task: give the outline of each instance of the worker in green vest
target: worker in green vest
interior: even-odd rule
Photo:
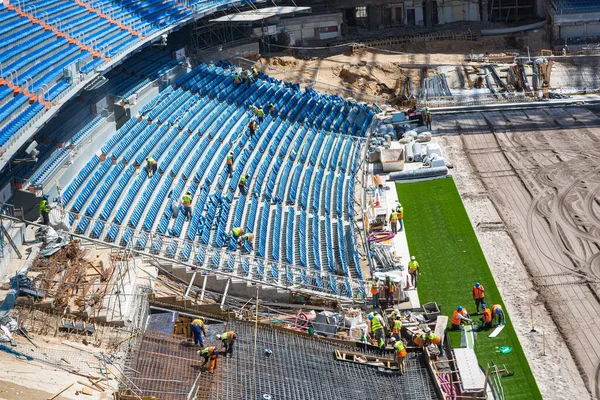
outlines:
[[[242,247],[245,246],[246,241],[248,243],[249,243],[251,248],[253,247],[254,235],[253,233],[249,232],[247,233],[245,233],[239,237],[238,241],[238,245]]]
[[[237,239],[241,237],[245,232],[244,228],[240,227],[235,227],[233,228],[232,229],[232,233],[235,239]]]
[[[149,177],[151,177],[156,173],[157,169],[157,163],[152,157],[148,157],[146,160],[146,170],[148,174]]]
[[[390,217],[390,224],[392,233],[396,234],[397,233],[397,229],[398,215],[396,211],[396,209],[392,209],[392,211]]]
[[[182,198],[183,208],[183,212],[187,221],[191,220],[191,215],[192,213],[191,210],[192,194],[189,190]]]
[[[376,310],[368,315],[368,319],[371,327],[370,331],[371,339],[375,341],[377,346],[382,353],[385,349],[385,333],[382,321],[380,316]]]
[[[246,196],[247,194],[247,187],[246,189],[247,180],[249,176],[247,175],[241,177],[239,182],[238,185],[240,192],[243,196]]]
[[[265,120],[264,119],[265,114],[263,108],[261,107],[263,106],[259,107],[256,113],[257,119],[258,117],[258,122],[261,123]]]
[[[42,218],[42,224],[45,225],[49,225],[49,213],[50,209],[48,206],[48,195],[43,195],[43,197],[39,205],[39,212]]]

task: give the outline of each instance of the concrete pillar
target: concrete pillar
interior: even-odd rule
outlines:
[[[369,29],[376,29],[383,25],[383,10],[381,5],[377,5],[379,6],[370,6],[368,7],[368,11]]]
[[[489,3],[488,5],[488,0],[481,0],[480,3],[480,17],[482,22],[488,22],[489,18],[488,11]]]

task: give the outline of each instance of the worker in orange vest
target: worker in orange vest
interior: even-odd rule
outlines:
[[[505,315],[502,308],[500,304],[495,304],[492,308],[492,315],[494,320],[496,320],[498,326],[501,323],[505,325],[506,323]]]
[[[237,339],[237,334],[233,331],[229,331],[221,334],[217,334],[216,337],[217,340],[221,340],[222,344],[225,349],[225,353],[227,357],[233,357],[234,345]]]
[[[402,321],[398,318],[393,321],[392,330],[392,338],[395,338],[396,340],[400,340],[401,337]]]
[[[399,371],[400,373],[404,373],[404,358],[406,357],[407,353],[404,342],[402,340],[392,337],[391,342],[394,348],[396,361],[398,365]]]
[[[388,308],[393,307],[393,303],[394,289],[395,287],[393,282],[392,281],[390,276],[386,276],[383,289],[384,289],[385,305],[386,310]]]
[[[213,346],[210,346],[196,352],[204,358],[204,362],[202,366],[206,365],[209,360],[210,362],[208,372],[212,374],[216,369],[218,365],[218,357],[220,353],[217,347]]]
[[[483,286],[478,282],[476,282],[472,290],[473,299],[474,299],[476,306],[476,313],[479,314],[479,309],[481,304],[485,302],[485,290]]]
[[[402,207],[401,203],[398,203],[396,210],[397,215],[399,224],[399,230],[402,231],[403,231],[403,205]]]
[[[231,177],[232,176],[233,168],[233,152],[230,152],[227,157],[226,160],[227,167],[229,176]]]
[[[379,307],[379,279],[376,277],[374,277],[371,282],[371,285],[370,292],[372,296],[372,305],[375,310]]]
[[[450,330],[460,330],[461,328],[461,324],[467,322],[471,322],[471,319],[467,317],[463,314],[463,308],[462,306],[458,306],[456,310],[453,313],[453,315],[451,321],[451,326]]]
[[[488,329],[492,328],[492,310],[489,308],[487,308],[485,302],[484,304],[483,302],[482,307],[483,314],[480,320],[482,323],[481,329]]]

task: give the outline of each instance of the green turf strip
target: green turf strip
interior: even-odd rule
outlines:
[[[472,288],[476,281],[485,286],[486,302],[490,308],[494,304],[500,304],[505,308],[456,187],[452,178],[446,178],[428,181],[398,184],[397,189],[400,201],[404,208],[404,220],[410,252],[419,262],[422,275],[419,277],[418,290],[421,304],[434,301],[438,303],[443,314],[451,317],[453,311],[460,304],[472,313],[476,311],[472,296]],[[475,349],[481,366],[485,368],[492,361],[500,365],[504,365],[516,375],[502,379],[506,400],[526,399],[530,400],[542,398],[507,312],[507,327],[495,338],[487,338],[492,330],[478,333]],[[453,346],[460,346],[460,333],[451,331],[450,340]],[[496,350],[501,346],[511,346],[514,351],[504,356]],[[478,321],[480,316],[472,316]]]

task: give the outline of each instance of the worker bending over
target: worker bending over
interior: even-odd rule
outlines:
[[[204,358],[204,363],[201,365],[204,366],[210,361],[208,372],[212,374],[216,369],[218,365],[218,358],[220,354],[218,348],[214,346],[210,346],[196,352]]]
[[[257,122],[253,119],[250,121],[248,126],[250,139],[253,137],[256,131],[258,126]]]
[[[468,322],[472,322],[470,318],[466,317],[463,313],[463,308],[462,306],[458,306],[456,310],[453,313],[453,315],[451,321],[451,326],[450,330],[460,330],[461,328],[461,324],[464,323]]]
[[[275,104],[272,102],[270,102],[268,106],[267,110],[269,114],[274,114],[275,110]]]
[[[265,114],[263,109],[262,106],[257,109],[256,115],[259,123],[262,123],[264,120]]]
[[[391,340],[391,344],[392,342],[395,352],[395,359],[398,365],[399,371],[401,374],[404,373],[404,366],[405,368],[404,360],[407,354],[407,353],[404,342],[402,340],[393,338],[392,336]]]
[[[249,243],[251,248],[253,248],[253,243],[255,235],[252,233],[249,232],[242,235],[238,238],[238,246],[240,247],[244,247],[246,243]]]
[[[400,340],[401,338],[402,321],[401,321],[399,316],[393,320],[392,331],[392,337],[396,340]]]
[[[430,345],[436,345],[440,351],[440,355],[444,355],[443,347],[441,343],[441,339],[438,335],[431,331],[430,327],[425,327],[424,331],[414,336],[413,343],[420,348],[426,347]]]
[[[233,229],[232,227],[232,232],[234,239],[238,240],[245,232],[244,228],[240,227],[234,227]]]
[[[493,318],[496,322],[496,325],[500,325],[501,323],[505,325],[506,323],[505,315],[502,308],[500,304],[496,304],[492,306],[492,314]]]
[[[472,293],[474,301],[476,305],[476,313],[479,314],[480,305],[484,303],[485,301],[485,290],[483,286],[478,282],[476,282],[472,290]]]
[[[253,79],[258,79],[258,72],[257,68],[253,66],[252,69],[252,76],[255,78]]]
[[[376,344],[380,351],[383,353],[385,349],[385,338],[384,323],[380,315],[376,310],[368,315],[368,319],[370,323],[371,329],[371,339],[376,341]]]
[[[191,215],[192,213],[191,208],[192,198],[192,194],[189,190],[182,198],[183,208],[183,212],[185,217],[187,221],[191,220]]]
[[[216,337],[217,340],[221,340],[222,345],[225,349],[225,353],[227,357],[232,357],[233,355],[234,348],[234,344],[237,339],[237,334],[233,331],[229,331],[221,334],[217,334]]]
[[[193,332],[194,344],[197,345],[199,344],[202,347],[204,347],[204,344],[202,335],[206,336],[206,332],[204,324],[205,320],[201,317],[196,319],[195,319],[190,323],[192,334]]]
[[[48,195],[44,194],[42,200],[40,201],[39,208],[39,212],[42,219],[42,224],[45,225],[49,225],[49,213],[50,209],[48,205],[48,199],[49,199]]]
[[[492,310],[489,308],[487,308],[485,303],[483,303],[482,306],[482,310],[483,314],[480,320],[482,323],[481,329],[488,329],[492,328],[492,320],[493,322],[492,314]]]
[[[240,192],[243,196],[246,196],[247,194],[247,187],[246,189],[247,180],[249,177],[249,175],[246,175],[241,177],[239,182],[238,185]]]
[[[157,162],[151,157],[150,157],[146,159],[146,170],[150,178],[156,173],[157,169]]]
[[[415,256],[411,256],[411,260],[408,264],[408,272],[410,276],[411,280],[411,284],[415,290],[417,287],[418,281],[417,276],[420,275],[419,264],[416,260]]]

